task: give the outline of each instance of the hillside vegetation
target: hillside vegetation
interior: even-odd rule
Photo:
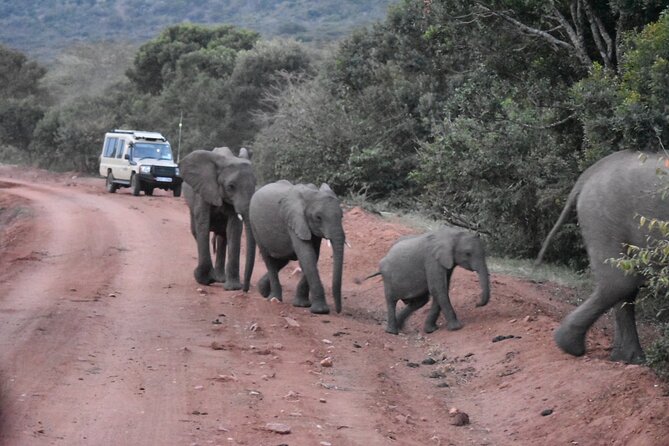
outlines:
[[[151,39],[165,27],[180,23],[215,24],[232,24],[254,30],[267,38],[275,36],[289,37],[306,42],[327,42],[343,36],[354,28],[383,18],[391,0],[228,0],[224,1],[202,0],[197,1],[139,0],[25,0],[18,1],[0,1],[0,42],[42,60],[51,60],[62,50],[76,43],[107,41],[138,43]]]
[[[348,35],[330,47],[318,47],[291,39],[268,39],[252,29],[227,25],[207,26],[184,24],[167,27],[131,53],[128,71],[99,94],[93,87],[67,93],[58,89],[59,78],[91,82],[77,77],[49,76],[44,66],[9,48],[0,49],[0,82],[5,100],[0,106],[0,156],[51,168],[95,172],[103,133],[113,127],[132,127],[159,131],[176,142],[179,118],[183,115],[182,153],[215,146],[250,147],[261,183],[281,178],[314,183],[328,182],[339,195],[362,197],[381,206],[422,211],[439,219],[475,229],[486,235],[491,252],[502,257],[534,257],[580,172],[605,155],[621,149],[665,150],[669,145],[669,0],[613,0],[607,3],[578,0],[560,2],[497,0],[471,2],[457,1],[404,0],[391,8],[384,20]],[[573,219],[553,242],[547,258],[578,268],[585,268],[579,231]],[[96,59],[100,52],[79,52],[79,62]],[[273,2],[249,2],[259,7]]]

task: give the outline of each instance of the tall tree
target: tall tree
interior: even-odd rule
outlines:
[[[46,72],[45,68],[33,61],[29,61],[25,55],[19,52],[0,45],[0,95],[3,99],[0,105],[0,146],[10,146],[17,150],[31,161],[28,149],[34,129],[44,114],[46,103],[46,92],[41,88],[40,83]]]

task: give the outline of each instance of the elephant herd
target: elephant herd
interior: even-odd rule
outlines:
[[[249,290],[257,246],[268,272],[256,282],[261,296],[283,300],[279,272],[290,260],[297,260],[303,273],[296,289],[293,305],[310,308],[312,313],[327,314],[329,310],[317,265],[323,238],[331,244],[333,255],[332,292],[336,311],[341,312],[341,288],[346,238],[342,223],[343,214],[338,198],[328,185],[296,184],[283,180],[265,185],[256,190],[256,180],[248,151],[242,148],[237,156],[227,147],[210,150],[196,150],[182,159],[180,167],[184,182],[183,192],[190,211],[191,232],[197,243],[198,263],[194,271],[196,282],[205,285],[220,281],[226,290]],[[665,159],[657,154],[622,151],[601,159],[582,174],[571,191],[561,215],[543,245],[536,263],[541,261],[548,245],[575,205],[595,281],[595,289],[589,298],[566,317],[554,334],[557,345],[565,352],[578,356],[585,354],[585,338],[588,330],[603,313],[613,307],[615,331],[611,358],[627,362],[642,362],[644,357],[637,333],[634,310],[634,300],[642,281],[638,276],[627,275],[610,264],[607,259],[619,257],[625,245],[642,245],[649,234],[646,228],[639,227],[637,216],[669,220],[669,205],[662,199],[661,178],[655,173],[665,167]],[[456,265],[477,273],[482,291],[478,306],[486,305],[490,297],[490,284],[483,243],[477,234],[458,228],[444,226],[424,234],[404,237],[395,242],[379,265],[379,271],[367,277],[382,275],[388,314],[386,332],[397,334],[408,317],[434,297],[423,329],[428,333],[435,331],[440,312],[444,314],[448,331],[463,327],[453,309],[448,294],[451,275]],[[243,282],[240,281],[240,249],[243,229],[246,234],[246,258]],[[396,315],[397,300],[402,300],[406,306]],[[213,264],[209,244],[217,256]]]

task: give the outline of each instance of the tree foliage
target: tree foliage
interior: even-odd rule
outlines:
[[[19,153],[18,158],[29,158],[27,150],[32,138],[33,131],[44,114],[47,103],[46,92],[40,87],[40,82],[46,73],[46,69],[34,61],[29,61],[25,55],[0,45],[0,97],[4,98],[0,104],[0,151],[12,150]]]

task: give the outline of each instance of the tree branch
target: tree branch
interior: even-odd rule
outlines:
[[[569,22],[554,5],[552,8],[552,14],[545,18],[556,20],[560,26],[551,29],[550,31],[559,29],[563,29],[570,41],[563,40],[544,30],[529,26],[523,23],[504,12],[493,10],[480,2],[477,2],[477,6],[482,10],[490,14],[500,18],[513,25],[523,33],[541,38],[549,42],[553,46],[566,49],[576,56],[586,68],[590,68],[592,61],[587,52],[585,46],[583,33],[579,29],[580,25],[579,18],[583,16],[578,5],[573,13],[575,22],[578,26],[576,31]]]
[[[554,5],[552,9],[554,16],[562,26],[571,41],[573,50],[575,51],[576,55],[588,69],[592,65],[592,61],[588,54],[584,44],[584,39],[582,35],[579,36],[572,26],[570,25],[568,21]]]
[[[523,32],[548,40],[553,45],[569,49],[573,49],[573,46],[568,42],[559,39],[547,32],[536,28],[531,27],[502,12],[489,9],[488,7],[478,2],[479,9],[480,8],[495,16],[499,17],[512,24]]]
[[[578,0],[582,2],[589,22],[594,41],[599,51],[606,68],[614,70],[614,66],[612,58],[613,56],[613,45],[611,37],[608,34],[600,18],[594,13],[588,0]]]

